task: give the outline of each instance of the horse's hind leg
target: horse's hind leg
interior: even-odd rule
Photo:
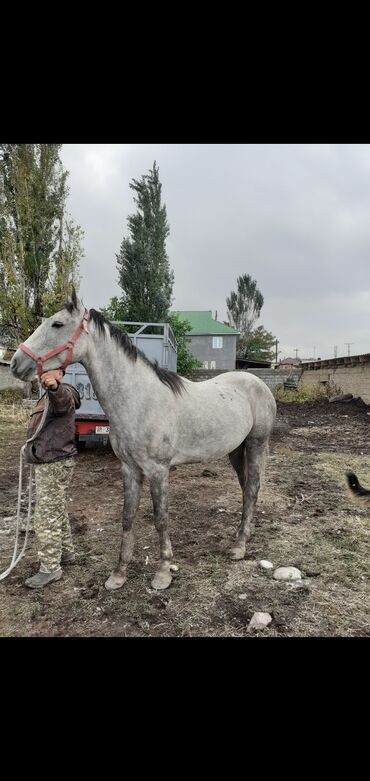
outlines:
[[[127,581],[127,568],[132,558],[134,546],[134,537],[133,524],[140,499],[143,480],[143,476],[141,472],[129,468],[126,464],[122,464],[124,496],[123,518],[122,523],[123,527],[121,547],[117,568],[112,572],[104,586],[109,590],[114,590],[119,588]]]
[[[260,486],[261,472],[265,455],[267,450],[268,440],[248,439],[229,455],[230,460],[237,473],[242,490],[243,498],[243,507],[241,524],[238,531],[236,544],[231,550],[231,559],[236,560],[244,558],[247,540],[251,537],[254,527],[252,523],[254,509],[257,499]]]
[[[173,556],[170,538],[167,530],[168,520],[168,491],[169,473],[168,469],[158,469],[150,478],[150,489],[153,503],[154,517],[154,523],[159,536],[161,564],[152,581],[153,588],[160,590],[167,588],[170,584],[172,579],[170,563]]]

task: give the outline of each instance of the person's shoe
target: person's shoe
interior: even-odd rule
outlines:
[[[76,562],[76,553],[73,551],[67,551],[62,553],[61,560],[61,564],[72,564]]]
[[[50,582],[60,580],[62,577],[62,570],[63,569],[59,568],[51,573],[40,571],[35,575],[29,578],[25,581],[25,585],[30,588],[42,588],[50,583]]]

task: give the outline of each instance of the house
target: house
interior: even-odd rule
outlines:
[[[281,360],[280,359],[279,365],[286,367],[291,366],[295,366],[299,367],[301,364],[301,359],[297,358],[288,357]]]
[[[191,353],[201,361],[204,369],[229,370],[234,370],[236,363],[236,345],[239,332],[233,328],[212,318],[212,311],[176,311],[180,319],[189,321],[191,325],[191,329],[187,335],[188,348]]]

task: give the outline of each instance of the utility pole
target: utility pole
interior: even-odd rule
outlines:
[[[296,359],[298,358],[298,354],[299,348],[294,348],[296,355],[296,357],[295,355]]]
[[[337,357],[338,348],[337,345],[334,345],[334,358],[338,358]]]
[[[350,357],[350,346],[354,343],[345,343],[348,347],[348,357]]]
[[[279,343],[277,339],[276,340],[275,344],[276,352],[276,364],[278,361],[278,343]]]

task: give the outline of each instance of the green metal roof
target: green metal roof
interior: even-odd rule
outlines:
[[[238,335],[239,331],[229,326],[217,321],[212,318],[212,311],[176,311],[175,314],[178,314],[181,320],[186,320],[190,322],[192,327],[188,333],[195,335],[208,334],[223,334]]]

